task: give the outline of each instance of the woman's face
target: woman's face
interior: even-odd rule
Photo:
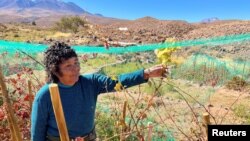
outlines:
[[[65,85],[73,85],[78,81],[80,73],[80,64],[77,57],[73,57],[63,61],[59,66],[59,74],[57,74],[57,76],[60,82],[64,84]]]

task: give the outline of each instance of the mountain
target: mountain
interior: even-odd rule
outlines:
[[[85,12],[84,10],[75,4],[71,2],[66,3],[61,0],[34,0],[36,1],[28,0],[1,0],[0,5],[0,9],[17,9],[15,10],[22,9],[30,9],[35,8],[47,10],[54,11],[58,12],[59,11],[67,13],[81,14]]]
[[[75,4],[71,2],[66,3],[62,1],[58,0],[36,0],[35,3],[34,7],[44,9],[55,11],[66,11],[71,12],[77,14],[81,14],[85,12],[84,10]]]
[[[2,0],[0,3],[0,8],[6,8],[4,9],[15,8],[28,8],[33,6],[34,4],[34,2],[30,0]]]
[[[94,14],[95,15],[101,17],[105,17],[101,14],[98,13]]]
[[[219,21],[219,18],[215,17],[213,17],[211,18],[204,19],[200,22],[203,23],[210,23],[214,22]]]
[[[108,24],[123,20],[118,19],[114,18],[106,17],[100,14],[93,14],[87,11],[86,11],[77,5],[72,2],[65,2],[62,0],[0,0],[0,23],[8,23],[12,22],[17,23],[30,23],[34,21],[36,22],[37,26],[41,26],[46,27],[54,25],[54,23],[58,21],[63,17],[65,16],[76,15],[83,17],[85,17],[89,22],[97,24]]]

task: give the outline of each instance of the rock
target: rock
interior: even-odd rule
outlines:
[[[140,37],[139,36],[135,36],[134,35],[133,40],[140,40]]]
[[[108,41],[113,41],[112,38],[109,37],[107,40]]]
[[[211,104],[209,104],[208,107],[215,107]]]

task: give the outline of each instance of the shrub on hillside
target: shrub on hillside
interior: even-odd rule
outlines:
[[[243,89],[248,85],[246,81],[240,77],[238,76],[236,76],[232,78],[232,81],[231,79],[228,83],[227,81],[226,87],[229,89],[232,89],[237,91],[241,91]]]
[[[36,26],[36,22],[34,21],[33,20],[31,24],[34,26]]]
[[[83,26],[87,23],[86,20],[85,20],[78,16],[71,16],[69,17],[65,17],[61,18],[61,20],[60,21],[56,23],[55,28],[57,30],[64,32],[70,32],[77,33],[80,27],[85,27]]]

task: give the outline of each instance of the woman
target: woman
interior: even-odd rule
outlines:
[[[37,93],[33,104],[31,122],[31,135],[32,141],[55,141],[60,140],[59,133],[53,109],[50,97],[49,88],[49,83],[57,83],[58,85],[67,128],[69,134],[70,140],[82,139],[90,141],[94,141],[96,137],[94,129],[94,121],[97,98],[99,94],[114,91],[114,87],[119,83],[125,88],[137,85],[145,82],[152,77],[161,77],[168,71],[162,66],[155,66],[145,70],[141,69],[134,72],[120,75],[117,80],[112,80],[111,78],[104,75],[98,74],[80,75],[80,64],[75,51],[71,47],[64,43],[56,42],[45,51],[44,61],[46,68],[47,78],[47,82]]]

